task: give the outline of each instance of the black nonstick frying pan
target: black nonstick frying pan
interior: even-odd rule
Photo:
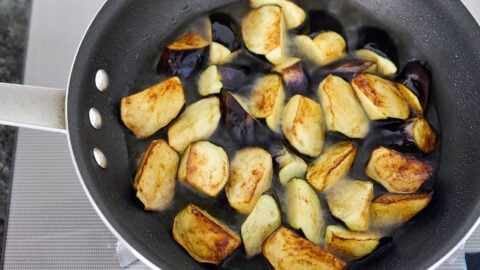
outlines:
[[[135,139],[123,126],[119,117],[119,102],[121,98],[156,82],[155,67],[161,49],[176,36],[177,31],[187,23],[201,15],[236,1],[230,0],[189,0],[185,1],[165,0],[122,1],[116,0],[107,2],[93,21],[78,51],[72,71],[66,98],[66,127],[73,159],[86,192],[97,211],[114,234],[128,244],[135,253],[150,266],[165,269],[199,269],[212,267],[197,263],[179,246],[172,240],[171,232],[173,217],[187,197],[194,194],[180,188],[176,193],[185,193],[177,205],[162,213],[145,212],[132,189],[133,168],[138,164],[139,155],[149,141]],[[480,28],[459,1],[443,0],[389,0],[346,0],[342,1],[315,1],[317,6],[332,11],[347,25],[366,24],[377,25],[390,32],[398,42],[401,64],[411,58],[420,58],[428,61],[434,70],[431,101],[436,109],[441,134],[439,168],[433,188],[435,193],[431,204],[411,222],[394,233],[393,240],[368,259],[352,266],[367,269],[422,269],[436,266],[478,225],[480,214],[480,150],[478,131],[480,124]],[[221,267],[236,269],[264,269],[268,264],[261,256],[245,263],[240,250]],[[94,82],[99,69],[106,70],[110,84],[105,91],[99,91]],[[93,127],[89,115],[92,108],[96,108],[103,120],[100,128]],[[228,220],[230,212],[221,210],[227,206],[204,204]],[[98,165],[94,153],[101,151],[106,159],[105,169]],[[309,1],[297,1],[301,4]]]

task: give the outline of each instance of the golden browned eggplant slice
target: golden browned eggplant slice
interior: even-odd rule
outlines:
[[[346,269],[349,265],[344,261],[311,242],[303,238],[299,235],[290,230],[285,227],[280,227],[266,240],[262,248],[263,254],[275,270],[316,270],[320,269],[325,270],[333,270]]]
[[[282,116],[282,130],[285,137],[294,148],[301,153],[313,157],[318,156],[322,151],[325,135],[324,119],[320,104],[311,99],[301,95],[294,95],[288,102],[284,108]]]
[[[436,133],[425,118],[412,118],[403,123],[387,125],[381,130],[383,145],[386,146],[391,146],[404,152],[415,152],[419,150],[423,153],[427,154],[431,153],[435,149],[436,141]]]
[[[309,165],[306,176],[307,179],[313,187],[319,191],[325,191],[327,190],[345,177],[349,171],[357,154],[357,145],[354,143],[349,141],[347,142],[341,142],[334,145],[325,150],[326,151]]]
[[[408,221],[426,207],[430,202],[432,198],[432,193],[428,193],[413,194],[390,194],[382,195],[374,199],[371,206],[372,216],[372,225],[379,228],[388,228],[392,229],[399,226]]]
[[[286,28],[281,8],[275,5],[265,5],[249,11],[243,19],[241,23],[242,33],[246,48],[251,52],[259,55],[263,55],[272,63],[276,65],[281,64],[286,59],[287,53],[287,37]]]
[[[210,41],[208,40],[198,32],[189,32],[174,42],[166,46],[163,51],[157,67],[157,72],[161,74],[167,74],[175,76],[178,76],[183,79],[188,79],[201,65],[205,57]]]
[[[363,232],[353,232],[338,225],[331,225],[326,228],[325,241],[325,245],[327,250],[343,258],[350,260],[356,260],[362,258],[371,253],[376,249],[380,242],[381,235],[375,233]]]
[[[220,104],[220,100],[214,96],[213,97],[205,98],[189,105],[176,121],[175,123],[168,128],[168,139],[171,146],[181,154],[190,143],[200,140],[208,139],[213,134],[217,127],[221,117]]]
[[[434,170],[433,166],[427,163],[405,155],[399,152],[380,146],[371,153],[370,158],[366,167],[365,172],[367,176],[373,179],[385,187],[389,192],[396,193],[416,193],[426,180],[431,177]]]
[[[282,80],[280,76],[276,74],[269,74],[257,80],[252,90],[250,97],[250,111],[253,116],[257,118],[265,118],[268,127],[275,132],[279,132],[280,125],[280,121],[285,100],[285,93]]]
[[[270,195],[265,194],[260,197],[252,211],[241,227],[241,234],[247,258],[250,258],[262,252],[262,244],[268,237],[272,233],[281,225],[281,214],[280,209],[275,199]]]
[[[339,34],[333,31],[327,31],[317,34],[313,39],[313,41],[318,48],[319,48],[323,55],[323,64],[327,64],[346,56],[346,49],[347,47],[346,42],[343,37]]]
[[[169,206],[174,197],[174,194],[176,182],[176,175],[179,161],[179,157],[177,152],[169,146],[165,140],[153,140],[150,144],[143,156],[140,164],[135,176],[133,187],[137,190],[136,197],[144,204],[145,210],[156,211],[161,211]]]
[[[397,83],[396,85],[397,87],[400,91],[405,99],[408,103],[412,111],[415,115],[420,116],[420,117],[424,115],[424,110],[418,98],[413,91],[411,91],[408,87],[401,83]]]
[[[195,189],[206,194],[211,197],[216,197],[221,190],[223,189],[229,178],[229,160],[227,154],[223,148],[207,141],[198,141],[189,145],[185,151],[182,157],[178,171],[178,179],[183,182],[189,185]]]
[[[287,208],[287,214],[288,224],[295,229],[300,229],[308,240],[309,240],[316,244],[320,244],[322,237],[325,225],[322,208],[317,194],[307,181],[297,178],[293,178],[286,184]]]
[[[203,71],[199,77],[197,85],[198,90],[199,94],[203,96],[207,96],[211,94],[216,94],[220,93],[223,87],[222,78],[220,73],[218,70],[216,65],[210,65]]]
[[[398,70],[396,65],[389,59],[383,56],[382,56],[371,50],[365,49],[359,49],[354,52],[354,54],[357,58],[368,61],[372,61],[376,63],[377,65],[377,71],[381,74],[385,76],[389,76],[394,75],[397,71]]]
[[[286,0],[250,0],[250,7],[257,8],[264,5],[278,5],[282,9],[286,23],[287,29],[294,29],[300,26],[304,23],[306,19],[306,15],[305,11],[292,1]]]
[[[300,157],[296,155],[289,150],[285,147],[283,147],[275,157],[275,161],[278,163],[279,169],[278,175],[280,183],[283,185],[287,184],[288,181],[293,178],[304,178],[305,174],[307,170],[307,163]]]
[[[339,132],[351,138],[365,138],[369,129],[369,120],[355,94],[350,84],[338,76],[330,75],[320,83],[318,90],[318,95],[324,112],[326,125],[327,129],[331,131]]]
[[[173,223],[173,227],[172,231],[174,240],[184,248],[189,254],[192,257],[199,262],[219,265],[241,245],[241,240],[239,236],[229,228],[213,217],[204,210],[199,208],[193,204],[189,204],[175,216]]]
[[[132,131],[136,136],[142,138],[149,137],[172,121],[178,115],[185,103],[185,99],[183,86],[178,77],[173,77],[132,95],[121,99],[120,112],[122,121],[128,129]]]
[[[351,83],[356,94],[370,119],[375,120],[380,120],[389,118],[406,119],[409,117],[410,111],[408,104],[400,91],[393,82],[373,74],[367,74],[363,73],[355,76]]]
[[[210,64],[215,65],[219,65],[224,64],[230,61],[236,54],[236,52],[231,52],[228,48],[221,44],[216,42],[212,42],[210,46],[210,50],[209,55]]]
[[[338,183],[327,192],[326,197],[328,205],[332,215],[343,221],[350,230],[357,231],[364,231],[368,230],[370,221],[370,203],[373,197],[373,183],[368,181],[354,180],[345,180]]]
[[[272,158],[270,153],[259,147],[248,147],[237,151],[231,163],[230,178],[225,188],[226,195],[231,207],[244,214],[249,214],[262,194],[270,188],[272,180],[273,170]]]

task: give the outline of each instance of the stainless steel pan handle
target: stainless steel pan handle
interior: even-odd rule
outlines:
[[[0,124],[37,129],[42,130],[66,133],[65,112],[65,101],[66,91],[62,89],[49,88],[14,84],[0,83]]]

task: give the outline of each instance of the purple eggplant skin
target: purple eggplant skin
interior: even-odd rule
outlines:
[[[390,59],[398,67],[398,55],[396,46],[390,35],[386,31],[382,29],[377,27],[367,26],[361,26],[357,31],[358,38],[357,43],[357,49],[367,49],[372,51],[383,57]]]
[[[266,150],[272,142],[278,140],[277,135],[247,112],[240,104],[234,96],[228,91],[222,89],[221,96],[221,101],[224,125],[225,128],[231,137],[240,147],[255,146],[264,147]]]
[[[280,74],[284,83],[287,97],[295,96],[293,95],[298,94],[308,96],[312,94],[310,84],[310,78],[308,73],[304,67],[301,60],[299,58],[298,60],[288,64],[289,65],[276,67],[272,70]]]
[[[238,23],[230,16],[226,14],[222,13],[214,13],[209,15],[210,23],[211,21],[212,37],[212,41],[216,42],[221,44],[227,48],[232,52],[237,50],[241,48],[241,40],[242,40],[240,27]]]
[[[330,74],[332,74],[340,77],[347,81],[351,81],[356,75],[367,71],[372,68],[375,64],[374,62],[354,59],[347,59],[345,60],[341,60],[316,69],[313,72],[314,76],[322,79],[326,77]]]
[[[415,153],[420,152],[424,154],[428,154],[434,151],[436,143],[436,133],[425,118],[413,118],[404,122],[402,121],[395,121],[382,125],[379,132],[383,145],[392,147],[404,152]]]
[[[242,90],[250,87],[254,79],[256,73],[254,69],[249,66],[239,65],[234,65],[224,64],[226,65],[217,66],[217,69],[220,74],[222,83],[223,85],[223,89],[236,93],[242,92]]]
[[[157,72],[160,74],[167,74],[171,76],[177,76],[184,80],[189,78],[202,67],[205,62],[206,58],[208,54],[208,47],[201,48],[189,50],[173,50],[166,47],[163,52],[161,56],[160,60],[157,66]]]
[[[426,110],[430,93],[430,87],[432,79],[432,69],[426,61],[418,60],[411,60],[405,64],[395,80],[396,81],[403,84],[409,88],[417,97],[424,110]]]
[[[310,36],[312,39],[320,33],[329,31],[333,31],[339,34],[345,38],[345,34],[344,32],[343,25],[330,13],[326,11],[322,10],[312,10],[308,12],[307,21],[301,32],[306,35]]]

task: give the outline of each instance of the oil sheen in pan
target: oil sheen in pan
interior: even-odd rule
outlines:
[[[166,223],[171,224],[175,214],[187,204],[191,202],[206,210],[238,233],[246,216],[238,213],[229,206],[224,192],[220,193],[217,198],[212,199],[179,183],[176,188],[174,201],[163,217],[167,216],[173,218]],[[380,22],[362,12],[348,1],[317,1],[299,0],[297,4],[306,10],[326,10],[336,16],[343,26],[349,48],[354,48],[357,28],[364,25],[383,26]],[[172,36],[166,38],[163,44],[159,44],[157,56],[146,62],[143,69],[136,77],[134,82],[126,95],[130,95],[165,79],[166,75],[158,75],[155,68],[163,47],[194,27],[194,23],[179,26]],[[364,140],[355,140],[359,147],[357,157],[349,174],[350,178],[365,180],[370,179],[364,174],[364,169],[372,149],[379,145],[378,130],[386,122],[371,122],[369,137]],[[138,139],[125,128],[125,137],[128,147],[131,164],[131,177],[132,181],[143,153],[153,139],[163,138],[167,139],[167,126],[151,137],[146,139]],[[441,132],[434,101],[431,97],[425,116],[437,133],[437,146],[434,152],[426,156],[419,153],[412,154],[418,159],[425,160],[438,168],[440,155],[440,148],[439,144]],[[247,261],[242,249],[238,249],[222,266],[229,269],[253,269],[269,264],[263,256],[257,256]],[[399,39],[391,29],[385,28],[389,32],[397,46],[399,58],[399,70],[410,58],[423,59],[421,53],[411,46],[407,46],[407,41]],[[221,123],[210,141],[224,147],[231,159],[240,146],[232,142]],[[229,14],[239,22],[249,8],[246,0],[211,12],[221,12]],[[201,98],[196,89],[197,74],[187,81],[183,81],[187,103],[187,105]],[[340,223],[328,213],[328,208],[323,195],[319,193],[322,205],[325,211],[326,224]],[[389,240],[385,240],[375,252],[363,260],[373,259],[389,247]],[[281,199],[283,197],[282,188],[274,172],[273,187]],[[325,146],[342,138],[339,134],[327,133]],[[422,186],[422,190],[433,190],[434,176]],[[251,69],[264,71],[265,67],[258,61]],[[379,185],[375,184],[375,197],[385,192]],[[394,233],[394,237],[402,234],[402,228]],[[435,83],[431,84],[431,92],[435,91]],[[350,265],[355,268],[355,261]],[[205,13],[203,19],[209,15]],[[322,78],[315,78],[319,82]],[[165,222],[159,218],[158,222]],[[170,230],[164,232],[170,234]],[[307,162],[312,160],[307,158]],[[281,200],[281,204],[286,203]],[[269,148],[268,144],[265,148]]]

